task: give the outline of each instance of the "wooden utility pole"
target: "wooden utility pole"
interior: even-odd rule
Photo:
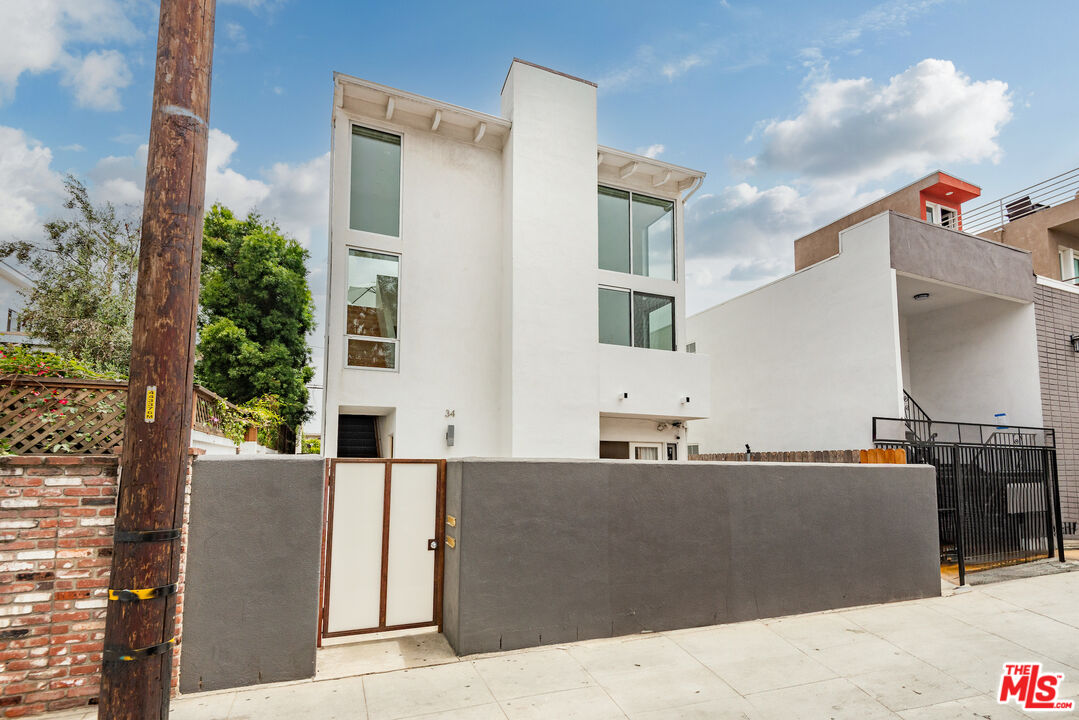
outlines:
[[[168,717],[177,580],[180,556],[180,533],[192,416],[194,346],[199,289],[215,6],[215,0],[161,0],[159,31],[128,394],[106,629],[99,713],[100,720],[144,720]]]

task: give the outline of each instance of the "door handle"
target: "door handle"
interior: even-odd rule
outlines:
[[[427,543],[428,550],[433,551],[438,549],[438,539],[429,539]]]

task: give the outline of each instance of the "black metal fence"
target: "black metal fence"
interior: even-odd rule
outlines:
[[[1064,558],[1055,444],[1052,429],[996,426],[905,419],[873,418],[874,439],[878,447],[905,448],[909,464],[932,464],[937,472],[938,520],[942,563],[957,563],[960,583],[965,584],[966,571],[1054,556],[1055,551],[1063,563]]]

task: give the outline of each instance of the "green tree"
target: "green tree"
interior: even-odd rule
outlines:
[[[31,335],[43,339],[59,352],[71,355],[98,371],[127,373],[129,363],[140,236],[139,220],[121,217],[110,203],[96,205],[91,202],[86,187],[70,174],[64,182],[68,194],[64,207],[72,211],[68,216],[45,224],[45,243],[21,241],[0,242],[0,258],[14,257],[30,271],[34,286],[25,293],[26,305],[20,317],[24,328]]]
[[[305,335],[314,327],[314,307],[307,279],[308,252],[294,239],[283,234],[274,222],[267,222],[254,213],[242,220],[222,205],[214,205],[205,217],[202,262],[199,327],[196,368],[198,382],[238,404],[266,395],[277,396],[280,414],[292,429],[309,416],[307,384],[315,373],[309,363],[311,354]]]

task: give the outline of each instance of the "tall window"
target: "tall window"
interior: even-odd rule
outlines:
[[[598,189],[599,232],[599,268],[609,270],[671,280],[675,280],[673,202],[601,186]]]
[[[601,343],[674,351],[674,299],[668,297],[601,287],[599,291],[599,339]]]
[[[397,237],[400,231],[401,140],[399,136],[360,127],[352,127],[350,203],[350,225],[351,229]]]
[[[350,249],[348,260],[348,283],[346,317],[347,361],[348,366],[393,369],[397,368],[397,336],[399,260],[397,256]]]

